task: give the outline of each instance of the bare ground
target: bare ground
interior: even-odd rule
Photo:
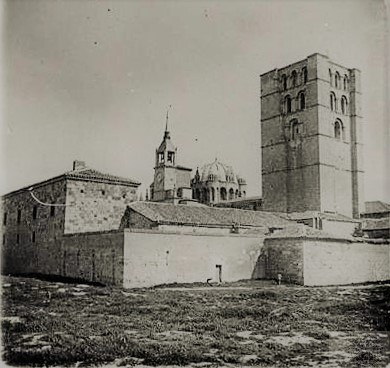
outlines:
[[[107,367],[130,366],[148,366],[235,367],[239,366],[276,367],[383,367],[390,363],[390,284],[361,285],[350,287],[307,288],[296,286],[278,286],[258,281],[225,284],[220,287],[182,285],[145,289],[126,290],[88,285],[51,282],[30,278],[2,277],[2,322],[3,360],[13,366],[89,366],[103,364]]]

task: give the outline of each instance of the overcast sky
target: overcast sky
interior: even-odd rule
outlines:
[[[89,166],[102,171],[136,179],[143,183],[142,192],[152,182],[155,150],[162,140],[167,106],[172,105],[169,122],[172,140],[178,146],[178,163],[195,169],[218,158],[248,180],[248,195],[261,195],[260,88],[259,75],[276,67],[281,67],[302,59],[316,52],[324,53],[339,64],[362,71],[365,159],[365,200],[380,199],[390,201],[388,116],[385,111],[387,71],[386,67],[385,8],[382,1],[142,1],[93,1],[13,0],[3,2],[2,119],[1,133],[2,159],[0,194],[43,180],[70,170],[74,159],[85,160]]]

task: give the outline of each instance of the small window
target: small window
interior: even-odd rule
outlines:
[[[307,79],[308,77],[307,73],[307,69],[305,66],[302,70],[303,82],[305,84],[307,83]]]
[[[162,152],[161,153],[160,152],[158,156],[159,158],[159,163],[164,163],[164,153]]]
[[[347,114],[347,109],[348,105],[347,98],[344,96],[342,96],[341,101],[341,110],[343,114]]]
[[[336,88],[340,88],[340,75],[337,71],[335,74],[335,86]]]
[[[295,87],[297,83],[297,74],[295,70],[292,72],[292,86]]]
[[[34,206],[33,209],[32,218],[35,220],[37,217],[37,210],[38,210],[37,206]]]
[[[304,92],[300,92],[298,95],[298,101],[300,110],[304,110],[305,108],[305,96]]]
[[[331,111],[336,111],[336,97],[334,93],[332,92],[331,91],[330,98],[330,107]]]
[[[21,222],[21,209],[18,209],[17,214],[17,224],[20,224]]]
[[[124,199],[127,197],[125,192],[122,196],[123,200]]]
[[[34,230],[32,233],[32,238],[31,236],[32,243],[35,243],[36,238],[36,234]]]
[[[16,234],[16,244],[19,244],[20,242],[20,235],[18,234]]]
[[[348,88],[348,79],[347,75],[344,75],[343,84],[344,91],[345,90],[349,89]]]
[[[334,124],[334,137],[339,140],[343,139],[344,131],[342,122],[340,120],[336,120]]]
[[[7,235],[3,234],[3,245],[6,245],[6,236]]]
[[[297,120],[292,120],[290,124],[292,125],[290,126],[291,132],[291,139],[294,140],[298,138],[300,132],[299,131],[299,124]]]
[[[50,208],[50,217],[54,217],[55,215],[55,206],[52,205]]]
[[[333,78],[331,69],[329,69],[329,82],[331,87],[333,85],[332,80]]]
[[[101,193],[103,196],[106,194],[105,190],[102,190]]]
[[[286,113],[291,113],[292,109],[291,97],[289,95],[285,97],[285,109]]]
[[[287,77],[284,73],[282,76],[282,80],[283,88],[284,91],[287,90]]]
[[[7,225],[7,212],[5,212],[3,216],[3,225]]]
[[[167,162],[172,163],[174,162],[174,152],[169,151],[168,153]]]
[[[81,188],[80,193],[84,193],[84,190],[82,189]]]

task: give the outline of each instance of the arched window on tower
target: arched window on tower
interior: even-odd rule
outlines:
[[[285,112],[287,113],[291,113],[292,111],[292,103],[291,98],[288,94],[285,98]]]
[[[238,188],[237,190],[236,188],[235,194],[235,198],[238,198],[239,194]]]
[[[331,91],[330,96],[330,107],[331,111],[336,111],[336,97],[333,91],[332,93]]]
[[[335,74],[335,86],[336,88],[340,88],[340,75],[337,71]]]
[[[159,163],[164,163],[164,152],[162,152],[158,154],[158,157]]]
[[[343,114],[348,114],[348,104],[346,96],[343,95],[341,98],[341,110]]]
[[[294,140],[298,138],[300,132],[299,131],[299,125],[298,120],[295,119],[291,121],[290,124],[291,139]]]
[[[297,84],[297,72],[294,70],[291,75],[292,79],[292,85],[294,88]]]
[[[339,140],[345,139],[344,138],[344,127],[342,122],[340,121],[342,120],[337,119],[334,124],[334,137]]]
[[[333,85],[332,81],[332,77],[333,78],[331,69],[329,69],[329,82],[331,87]]]
[[[284,92],[286,89],[287,91],[287,77],[284,73],[282,76],[282,84]]]
[[[307,68],[305,66],[302,70],[302,76],[304,85],[305,84],[307,83],[308,76],[307,72]]]
[[[347,90],[348,88],[348,76],[346,75],[344,75],[343,82],[343,86],[344,90]]]
[[[215,200],[215,189],[213,188],[211,188],[211,201],[214,202]]]
[[[298,100],[298,105],[300,110],[304,110],[306,106],[305,105],[305,95],[303,91],[302,91],[300,92],[299,92],[297,100]]]
[[[175,155],[173,151],[168,151],[167,156],[167,163],[170,163],[174,165],[174,155]]]

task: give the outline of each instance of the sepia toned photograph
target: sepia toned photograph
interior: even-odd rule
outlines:
[[[79,367],[240,368],[319,367],[323,368],[390,367],[390,152],[388,0],[378,0],[3,0],[0,4],[2,36],[0,79],[0,115],[1,367]]]

